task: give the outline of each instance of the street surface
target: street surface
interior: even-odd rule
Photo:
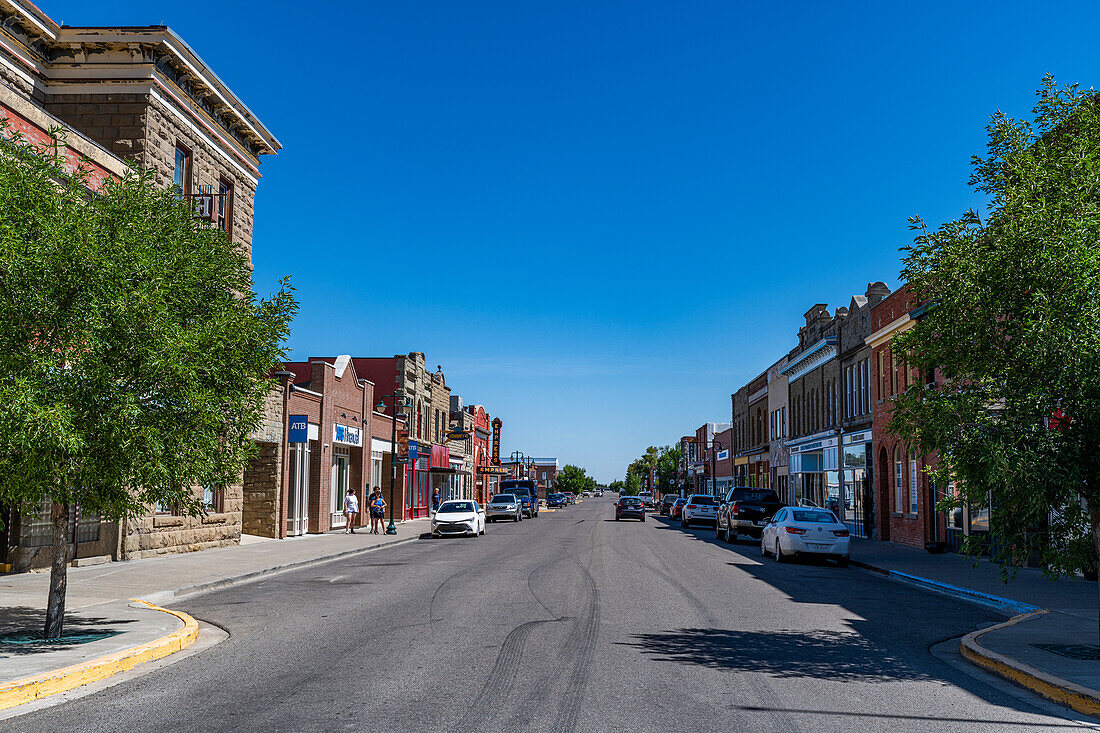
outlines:
[[[822,564],[777,565],[750,543],[730,547],[715,541],[713,530],[684,531],[654,514],[645,523],[613,521],[613,497],[605,497],[519,523],[490,524],[484,537],[422,541],[276,576],[184,602],[179,608],[231,632],[225,642],[152,673],[74,701],[0,723],[0,731],[309,731],[313,730],[634,731],[1036,731],[1082,729],[1033,697],[988,684],[931,654],[929,647],[1001,618],[983,609],[888,581],[865,571]]]

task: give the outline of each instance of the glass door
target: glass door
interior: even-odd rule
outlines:
[[[343,501],[349,487],[350,471],[350,457],[348,452],[342,451],[333,453],[332,475],[330,507],[330,527],[335,528],[344,527],[346,523],[346,518],[343,511]]]
[[[286,531],[288,536],[295,536],[305,534],[308,530],[308,497],[309,475],[309,443],[302,444],[292,444],[288,452],[289,462],[289,482],[287,500],[287,519]]]

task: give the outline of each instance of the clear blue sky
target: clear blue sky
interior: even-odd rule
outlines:
[[[936,224],[977,203],[967,184],[970,155],[983,151],[984,127],[993,110],[1027,116],[1044,71],[1085,86],[1100,85],[1100,60],[1095,37],[1100,5],[1089,3],[945,2],[896,3],[630,2],[297,3],[37,0],[54,19],[71,25],[169,25],[194,48],[283,142],[283,153],[265,160],[256,209],[254,256],[258,291],[270,293],[280,275],[292,275],[302,306],[291,341],[295,359],[315,354],[389,355],[420,350],[468,403],[481,403],[504,420],[503,447],[585,466],[602,482],[622,476],[627,463],[648,445],[672,443],[704,422],[730,420],[730,394],[792,346],[804,311],[815,301],[844,306],[872,280],[896,286],[900,249],[909,239],[906,218],[917,213]]]

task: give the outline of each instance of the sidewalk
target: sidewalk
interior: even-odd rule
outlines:
[[[138,598],[164,607],[187,596],[249,581],[267,574],[417,539],[429,527],[427,518],[399,523],[397,535],[369,535],[364,529],[351,536],[339,532],[275,540],[246,536],[240,546],[68,569],[65,638],[59,643],[33,638],[43,628],[49,583],[49,572],[0,575],[0,705],[0,709],[11,705],[14,698],[9,695],[12,683],[152,645],[179,643],[168,637],[187,628],[188,620],[131,600]]]
[[[1037,568],[1019,568],[1006,585],[1000,581],[1000,567],[993,562],[949,554],[931,555],[923,550],[881,542],[852,540],[852,564],[891,576],[900,581],[997,609],[1011,618],[1007,622],[966,635],[961,644],[962,655],[973,663],[1083,713],[1100,716],[1100,649],[1098,645],[1098,583],[1069,577],[1053,582]]]

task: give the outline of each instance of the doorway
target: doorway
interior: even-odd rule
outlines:
[[[288,452],[289,466],[289,482],[287,496],[287,508],[286,531],[287,536],[297,536],[305,534],[308,530],[308,499],[310,454],[309,443],[296,443],[290,445]]]

